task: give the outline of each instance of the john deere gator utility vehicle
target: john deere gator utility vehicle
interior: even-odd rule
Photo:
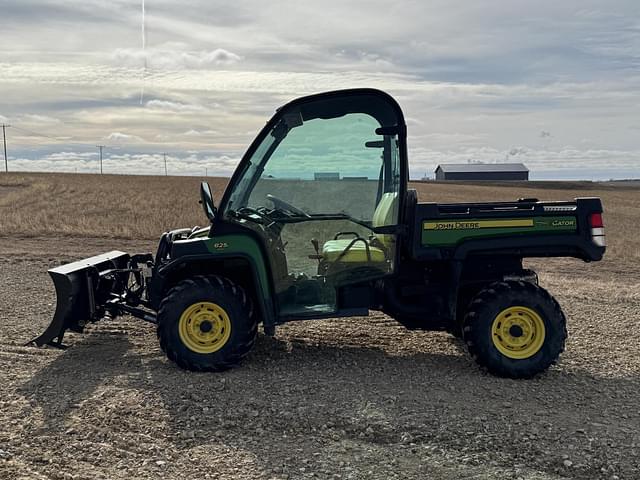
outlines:
[[[279,108],[247,150],[216,208],[208,184],[201,185],[201,202],[211,226],[204,228],[183,228],[163,233],[155,256],[114,251],[49,270],[57,291],[57,308],[51,325],[33,343],[61,345],[65,330],[81,332],[87,322],[128,314],[156,324],[160,346],[169,358],[186,370],[219,371],[239,364],[255,343],[259,323],[267,335],[273,335],[277,326],[290,321],[367,315],[372,310],[382,311],[410,329],[447,330],[462,338],[474,360],[494,374],[510,377],[529,377],[553,365],[563,350],[567,333],[564,315],[556,300],[538,284],[536,273],[523,268],[523,257],[574,257],[588,262],[602,259],[605,249],[600,199],[580,197],[572,201],[544,202],[528,197],[509,202],[444,204],[417,202],[416,190],[408,189],[407,129],[401,108],[389,95],[374,89],[354,89],[319,94],[297,99]]]

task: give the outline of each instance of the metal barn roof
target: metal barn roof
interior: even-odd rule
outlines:
[[[498,163],[492,164],[470,163],[468,164],[441,164],[436,168],[436,172],[439,169],[444,172],[451,173],[486,172],[529,172],[528,168],[523,163]]]

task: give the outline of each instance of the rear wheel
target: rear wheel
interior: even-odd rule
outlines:
[[[513,378],[529,378],[545,370],[556,361],[563,350],[567,335],[565,317],[558,303],[546,290],[529,282],[517,281],[497,282],[482,290],[474,297],[464,318],[463,337],[470,353],[477,363],[496,375]]]
[[[162,350],[166,353],[168,358],[184,369],[196,371],[222,371],[237,365],[249,352],[254,345],[257,334],[257,323],[252,313],[250,299],[242,288],[225,278],[214,276],[198,276],[181,281],[169,291],[159,307],[157,332]]]

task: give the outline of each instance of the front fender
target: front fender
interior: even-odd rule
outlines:
[[[270,271],[267,259],[256,240],[245,235],[235,235],[231,234],[212,237],[175,241],[171,246],[170,261],[158,267],[149,288],[149,301],[156,311],[166,292],[170,288],[177,278],[184,278],[187,273],[198,275],[214,274],[233,277],[233,272],[225,272],[226,266],[235,259],[244,261],[249,265],[255,290],[255,297],[256,305],[261,314],[265,325],[275,325],[275,316],[273,300],[273,287],[270,278]]]

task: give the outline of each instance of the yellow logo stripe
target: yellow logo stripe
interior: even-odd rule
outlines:
[[[443,221],[424,222],[423,226],[424,230],[464,230],[471,229],[494,228],[525,227],[534,227],[534,220],[530,218],[528,219],[496,220]]]

